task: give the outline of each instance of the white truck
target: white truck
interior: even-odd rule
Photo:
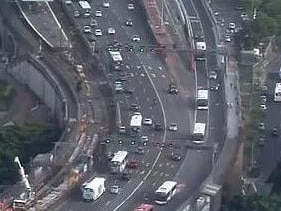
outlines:
[[[195,43],[196,51],[196,60],[201,61],[207,60],[206,59],[206,42],[200,41],[199,41]]]
[[[82,186],[82,196],[84,200],[89,201],[94,201],[98,199],[105,191],[105,185],[106,179],[102,177],[95,177],[94,179],[87,183],[84,183]]]
[[[197,95],[196,102],[198,111],[199,110],[207,110],[208,108],[208,101],[209,91],[206,89],[198,89],[197,91]]]
[[[198,144],[204,143],[205,132],[206,128],[206,124],[204,123],[195,123],[193,132],[192,136],[193,140],[193,143]]]
[[[131,117],[130,126],[134,131],[139,131],[141,129],[142,123],[142,116],[140,112],[135,112],[133,116]]]

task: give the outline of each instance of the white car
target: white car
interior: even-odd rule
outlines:
[[[178,127],[176,123],[172,123],[170,124],[168,129],[170,130],[168,131],[177,131]]]
[[[115,185],[114,185],[110,187],[110,193],[117,194],[119,193],[119,188],[120,190],[119,186]]]
[[[132,39],[134,42],[140,42],[141,39],[139,35],[134,35]]]
[[[99,10],[98,9],[95,13],[95,16],[98,17],[102,17],[102,12]]]
[[[216,80],[217,78],[217,73],[215,71],[211,71],[209,75],[209,79],[213,79]]]
[[[231,22],[230,22],[228,27],[230,30],[234,30],[236,27],[235,23]]]
[[[101,29],[95,29],[95,35],[98,36],[102,36],[102,32]]]
[[[111,35],[115,34],[115,29],[113,27],[109,27],[108,30],[108,34]]]
[[[65,4],[67,5],[71,5],[72,3],[72,1],[70,0],[66,0]]]
[[[84,15],[84,17],[90,17],[91,16],[90,12],[85,12]]]
[[[103,7],[108,8],[110,7],[110,3],[108,2],[104,2],[103,5]]]
[[[87,33],[91,33],[91,27],[89,26],[84,26],[84,32]]]
[[[143,120],[143,124],[145,125],[149,125],[149,126],[153,124],[153,123],[152,119],[147,118]]]
[[[76,17],[76,18],[80,17],[80,14],[78,10],[75,10],[74,13],[74,17]]]
[[[265,111],[267,108],[265,104],[261,104],[260,106],[260,110]]]
[[[128,10],[134,10],[134,4],[130,3],[129,5],[128,3]]]
[[[114,85],[115,91],[119,92],[123,91],[123,87],[121,82],[117,81],[114,83]]]
[[[231,37],[228,35],[225,36],[225,41],[227,42],[231,42]]]
[[[142,136],[141,138],[142,142],[148,142],[149,138],[148,140],[148,136]]]

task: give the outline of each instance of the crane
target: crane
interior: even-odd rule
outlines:
[[[22,165],[21,164],[20,160],[18,156],[17,155],[14,159],[14,163],[16,163],[19,169],[19,173],[21,177],[21,182],[23,183],[26,190],[26,192],[22,193],[21,192],[20,199],[14,199],[13,202],[13,208],[16,210],[25,210],[25,206],[26,204],[32,197],[31,187],[30,184],[28,180],[28,175],[25,174],[25,171]]]

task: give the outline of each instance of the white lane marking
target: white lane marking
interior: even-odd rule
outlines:
[[[134,194],[140,187],[148,177],[151,173],[159,159],[162,153],[163,148],[160,148],[159,152],[151,167],[151,168],[144,178],[140,183],[132,192],[127,198],[123,200],[123,202],[118,205],[113,211],[115,211],[117,210],[131,198]],[[152,85],[156,95],[158,99],[160,104],[161,110],[163,114],[164,127],[163,142],[167,141],[166,140],[167,132],[166,127],[167,129],[167,121],[164,107],[159,94],[155,86],[155,85],[147,71],[144,65],[142,64],[143,67],[146,73],[146,74]]]

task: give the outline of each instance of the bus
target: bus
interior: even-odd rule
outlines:
[[[112,173],[122,173],[125,168],[127,163],[127,159],[128,153],[127,151],[118,151],[114,156],[111,161],[110,164],[110,168]]]
[[[274,95],[274,101],[276,102],[280,102],[281,100],[281,83],[276,83]]]
[[[156,190],[155,195],[155,202],[158,204],[165,204],[172,199],[173,196],[175,195],[177,187],[177,182],[173,181],[166,181]]]
[[[116,50],[115,51],[113,50],[111,51],[109,51],[109,52],[112,62],[113,69],[116,71],[118,71],[122,70],[123,58],[120,52]]]
[[[206,129],[206,124],[204,123],[195,123],[195,124],[192,136],[193,139],[193,143],[199,144],[204,142],[205,131]]]
[[[197,109],[200,110],[207,110],[208,108],[208,94],[209,94],[208,90],[203,89],[199,89],[197,92],[197,99],[196,97],[197,105]]]
[[[140,130],[142,126],[142,116],[140,112],[135,112],[134,115],[132,115],[130,122],[130,126],[132,130],[137,132],[140,131]]]

